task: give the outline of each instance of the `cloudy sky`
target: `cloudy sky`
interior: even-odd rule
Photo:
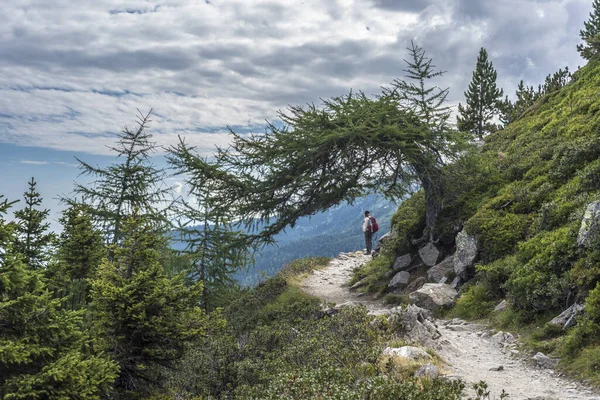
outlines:
[[[480,47],[486,47],[498,72],[499,85],[512,95],[519,80],[538,85],[547,74],[567,65],[572,69],[584,64],[574,48],[579,41],[578,32],[591,10],[591,0],[239,0],[103,0],[85,1],[63,0],[4,0],[0,18],[0,193],[16,199],[26,189],[26,180],[35,175],[48,206],[56,209],[54,197],[70,191],[77,174],[74,156],[102,165],[111,161],[106,145],[113,143],[115,131],[133,123],[137,110],[155,109],[151,129],[160,145],[173,144],[179,134],[208,153],[216,145],[227,145],[226,125],[242,131],[262,131],[265,119],[272,120],[279,109],[345,93],[352,89],[374,94],[380,87],[403,75],[405,49],[412,39],[425,48],[437,66],[447,71],[442,85],[450,87],[450,103],[461,102]]]

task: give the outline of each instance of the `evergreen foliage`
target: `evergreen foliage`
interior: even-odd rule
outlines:
[[[0,396],[4,399],[59,399],[82,398],[99,399],[101,395],[107,391],[117,375],[118,366],[102,353],[90,354],[86,336],[82,327],[82,312],[60,310],[61,299],[53,299],[42,278],[41,272],[24,263],[22,255],[14,251],[13,244],[6,240],[3,244],[4,255],[0,262],[0,341]],[[7,234],[9,229],[3,219],[0,219],[0,232]],[[7,202],[0,206],[0,216],[6,211]]]
[[[87,204],[95,222],[105,236],[106,243],[114,245],[120,242],[123,236],[122,229],[123,222],[136,210],[157,225],[163,225],[167,222],[164,213],[160,207],[166,201],[166,197],[172,190],[164,184],[166,173],[163,169],[159,169],[152,165],[149,158],[157,149],[156,143],[151,141],[152,135],[147,131],[150,120],[151,111],[147,114],[139,114],[136,129],[131,130],[126,126],[119,135],[116,146],[110,148],[122,162],[103,168],[95,167],[77,158],[82,175],[88,176],[94,179],[90,187],[80,184],[75,184],[74,192],[75,198],[62,198],[68,204]],[[80,196],[79,201],[75,196]]]
[[[215,301],[221,292],[234,285],[233,274],[249,265],[252,260],[251,254],[252,250],[241,232],[235,231],[227,215],[219,214],[211,202],[209,194],[211,188],[210,183],[187,178],[185,182],[189,197],[195,201],[192,205],[189,200],[183,200],[177,210],[181,240],[187,245],[183,251],[190,265],[184,270],[189,278],[203,283],[202,302],[203,308],[207,310],[215,305]],[[178,157],[169,157],[171,165],[175,166],[183,176],[189,164],[194,162],[194,156],[191,149],[182,141],[176,150]]]
[[[123,241],[115,248],[113,261],[105,260],[100,266],[96,278],[92,280],[92,307],[94,314],[93,321],[97,347],[111,355],[121,368],[115,385],[117,389],[132,396],[136,393],[148,393],[153,389],[160,386],[163,369],[173,368],[175,364],[183,355],[187,342],[203,333],[205,326],[205,316],[198,306],[202,288],[200,282],[188,287],[182,275],[172,278],[167,278],[160,263],[157,248],[161,248],[164,238],[153,227],[152,221],[135,213],[123,223]]]
[[[76,204],[68,207],[59,220],[64,228],[58,239],[55,260],[49,266],[47,274],[55,290],[68,298],[66,305],[72,309],[82,308],[88,302],[89,290],[89,279],[93,278],[102,260],[107,254],[101,233],[94,227],[92,215],[88,207]]]
[[[498,114],[498,104],[503,95],[503,90],[496,86],[497,73],[493,66],[492,62],[488,60],[488,55],[485,48],[481,48],[477,59],[476,66],[470,83],[468,89],[465,93],[466,105],[459,104],[458,108],[459,112],[457,119],[458,130],[469,132],[481,139],[487,134],[496,131],[496,126],[492,121],[494,117]]]
[[[584,43],[577,46],[577,49],[582,57],[587,60],[591,60],[600,50],[600,0],[594,0],[592,4],[593,9],[588,20],[584,22],[584,29],[580,30],[580,36]]]
[[[383,192],[389,197],[399,199],[419,185],[423,186],[427,202],[427,227],[431,228],[439,207],[444,183],[441,168],[445,163],[456,158],[456,146],[461,143],[459,135],[447,127],[449,112],[443,105],[447,91],[427,86],[427,81],[440,75],[418,46],[413,45],[411,52],[412,60],[408,65],[408,77],[418,83],[396,81],[377,98],[372,99],[360,93],[325,100],[323,106],[291,107],[288,113],[279,113],[283,128],[270,123],[265,135],[240,136],[234,133],[230,149],[219,149],[214,162],[208,162],[189,151],[183,141],[171,150],[172,157],[180,160],[178,166],[191,175],[191,180],[207,187],[209,203],[214,205],[214,214],[228,216],[261,231],[250,236],[250,241],[269,242],[274,235],[289,226],[293,227],[298,218],[325,210],[344,201],[350,202],[368,192]]]
[[[46,209],[42,210],[37,209],[42,203],[42,199],[40,195],[36,190],[36,183],[33,177],[29,183],[29,190],[24,193],[25,208],[15,211],[14,215],[17,221],[14,250],[22,255],[25,263],[34,268],[39,269],[45,267],[48,257],[48,248],[52,243],[55,237],[52,233],[48,232],[49,224],[46,220],[49,214],[50,210]]]

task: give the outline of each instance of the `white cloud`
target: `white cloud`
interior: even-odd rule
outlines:
[[[373,93],[402,73],[405,48],[413,37],[435,58],[435,64],[448,71],[444,84],[451,87],[451,103],[461,101],[480,47],[485,46],[493,56],[501,85],[511,94],[520,78],[537,85],[544,76],[567,64],[572,68],[581,63],[575,49],[579,29],[591,6],[587,0],[542,1],[440,0],[397,2],[389,0],[282,1],[254,0],[167,0],[161,3],[144,0],[101,0],[75,3],[71,0],[13,0],[4,4],[0,22],[0,142],[103,154],[114,140],[113,133],[134,121],[136,109],[156,111],[151,127],[161,145],[173,144],[179,134],[206,151],[228,144],[225,126],[260,126],[288,104],[300,104],[347,92],[351,88]]]

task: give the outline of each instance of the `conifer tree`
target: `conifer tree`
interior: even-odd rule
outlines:
[[[167,173],[162,169],[156,168],[151,162],[149,158],[157,149],[156,143],[151,141],[152,135],[147,131],[151,113],[145,114],[139,114],[137,122],[137,128],[133,130],[125,127],[118,137],[117,145],[110,148],[122,162],[104,168],[96,167],[77,159],[80,164],[81,174],[95,179],[90,187],[76,183],[74,191],[75,197],[80,196],[79,202],[88,205],[97,225],[105,235],[106,244],[116,245],[122,238],[122,222],[130,216],[134,209],[156,224],[162,225],[167,221],[161,208],[171,188],[165,186],[164,181]],[[72,198],[63,198],[69,204],[75,204],[79,201]]]
[[[466,105],[458,104],[459,115],[457,118],[457,122],[459,130],[472,133],[480,139],[487,134],[496,130],[496,125],[490,121],[499,113],[499,109],[498,105],[503,95],[503,90],[497,87],[496,83],[497,77],[497,73],[491,61],[489,61],[487,52],[485,48],[481,48],[477,59],[476,66],[472,76],[472,79],[467,91],[465,91]]]
[[[201,291],[201,283],[190,286],[185,286],[183,274],[171,279],[166,277],[160,263],[157,248],[161,248],[165,239],[145,217],[134,214],[123,223],[123,240],[116,246],[113,261],[106,260],[101,264],[96,278],[92,280],[92,307],[94,311],[94,327],[98,347],[110,354],[120,367],[120,373],[115,386],[120,390],[144,393],[161,384],[161,368],[172,368],[182,356],[187,342],[203,332],[205,319],[204,314],[198,307]]]
[[[55,261],[49,265],[48,272],[54,289],[59,291],[63,295],[69,297],[66,305],[72,309],[82,308],[87,302],[89,291],[89,279],[93,278],[102,260],[107,254],[101,233],[94,227],[92,217],[88,207],[77,204],[70,206],[65,210],[59,220],[63,226],[63,230],[58,239]]]
[[[584,43],[577,46],[577,49],[582,57],[587,60],[592,59],[600,50],[600,0],[593,0],[592,6],[593,8],[589,20],[584,22],[584,29],[580,30],[580,36]]]
[[[192,179],[186,178],[185,183],[188,190],[188,198],[194,200],[193,204],[188,200],[183,200],[178,208],[181,239],[186,245],[184,252],[190,262],[186,275],[193,280],[203,282],[202,305],[205,310],[211,309],[221,290],[229,288],[235,283],[231,275],[247,266],[251,261],[251,250],[245,240],[244,235],[240,232],[236,231],[226,215],[222,215],[215,211],[215,206],[210,203],[209,188],[207,182],[198,182]],[[193,162],[193,148],[187,147],[183,141],[179,146],[179,154],[181,158],[170,156],[169,161],[180,173],[185,175],[187,162]]]
[[[50,212],[48,209],[40,210],[38,208],[42,203],[42,199],[40,195],[36,190],[36,183],[33,177],[29,183],[29,190],[24,193],[25,208],[19,210],[14,213],[16,219],[18,223],[16,230],[15,245],[15,250],[23,256],[25,263],[34,268],[42,268],[45,264],[48,258],[47,250],[52,243],[55,237],[53,233],[48,233],[49,224],[46,220]]]
[[[45,285],[40,272],[24,263],[22,255],[15,252],[15,242],[11,232],[14,228],[2,218],[7,209],[8,204],[5,200],[0,206],[0,246],[3,255],[0,261],[0,399],[56,399],[79,398],[99,399],[110,387],[117,375],[118,366],[106,356],[101,354],[89,354],[86,350],[88,339],[82,329],[82,312],[67,311],[60,308],[61,299],[53,299]]]
[[[352,201],[368,193],[379,192],[397,200],[421,184],[427,199],[427,227],[423,235],[424,239],[431,239],[437,214],[440,210],[444,187],[443,164],[456,158],[458,146],[462,144],[459,133],[448,127],[449,110],[444,105],[447,90],[430,84],[430,80],[440,75],[421,49],[413,44],[407,70],[408,81],[399,80],[373,100],[360,92],[324,101],[322,108],[311,104],[306,107],[290,107],[287,113],[279,113],[283,127],[270,124],[264,135],[234,136],[230,149],[220,149],[211,163],[196,155],[189,157],[184,144],[170,150],[174,158],[180,158],[183,168],[198,185],[207,185],[209,198],[216,214],[229,216],[251,228],[257,228],[259,232],[249,234],[249,241],[271,242],[276,234],[289,226],[293,227],[298,218],[325,210],[344,201]]]

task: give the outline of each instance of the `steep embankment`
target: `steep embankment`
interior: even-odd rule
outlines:
[[[445,321],[438,320],[436,323],[441,335],[435,338],[435,342],[429,342],[436,351],[448,362],[451,374],[472,384],[483,380],[487,382],[492,398],[499,398],[503,388],[514,400],[529,399],[570,399],[587,400],[600,399],[589,390],[560,378],[551,370],[538,368],[524,361],[518,350],[518,344],[508,335],[494,335],[482,325],[468,323],[459,320]],[[389,315],[393,313],[392,307],[384,305],[381,301],[373,300],[369,296],[351,292],[348,287],[348,283],[356,269],[368,262],[370,258],[359,253],[343,254],[332,260],[326,268],[316,271],[303,282],[303,289],[308,293],[318,297],[325,301],[338,304],[353,303],[365,305],[372,315]],[[491,371],[501,366],[501,371]]]
[[[561,89],[546,94],[519,119],[503,130],[490,135],[480,146],[476,146],[455,164],[447,167],[448,184],[445,188],[443,206],[436,222],[434,243],[424,244],[413,240],[422,236],[425,214],[424,195],[419,193],[404,202],[392,219],[392,233],[378,258],[369,263],[353,276],[352,284],[361,281],[366,292],[394,296],[401,300],[407,293],[407,286],[389,284],[396,275],[403,272],[411,289],[423,283],[445,281],[458,290],[460,296],[453,314],[468,319],[488,318],[503,329],[526,330],[531,348],[562,360],[557,369],[600,386],[600,187],[600,61],[596,60],[574,74],[573,81]],[[579,311],[575,317],[552,323],[548,322],[572,306]],[[494,308],[505,299],[509,307],[496,313]]]

